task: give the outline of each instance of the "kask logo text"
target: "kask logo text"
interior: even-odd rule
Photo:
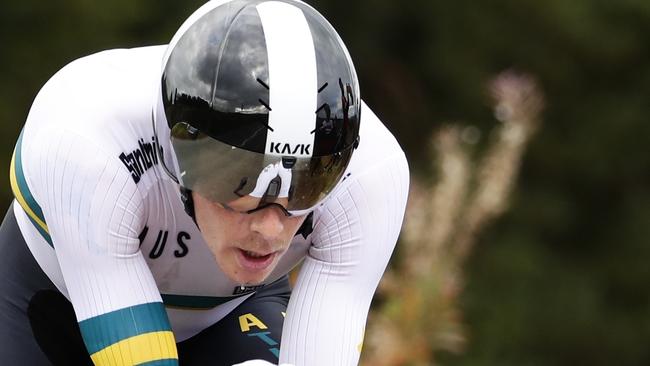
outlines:
[[[271,142],[270,147],[270,153],[284,154],[297,155],[295,154],[304,155],[311,155],[310,151],[311,147],[311,144],[298,144],[294,145],[287,143],[279,143]]]

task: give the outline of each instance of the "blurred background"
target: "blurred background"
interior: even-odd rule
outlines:
[[[650,365],[650,13],[649,0],[549,0],[543,1],[509,0],[469,1],[307,0],[334,24],[349,48],[360,76],[363,97],[396,136],[409,156],[412,173],[412,192],[402,238],[373,304],[366,335],[363,365]],[[38,89],[54,72],[75,58],[105,49],[167,43],[179,25],[202,1],[121,0],[105,1],[5,1],[0,12],[0,163],[8,170],[13,145]],[[0,183],[0,207],[8,207],[11,199],[8,175]]]

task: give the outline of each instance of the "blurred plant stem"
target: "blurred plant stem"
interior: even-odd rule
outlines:
[[[467,339],[458,303],[463,284],[463,265],[482,229],[506,210],[526,146],[540,124],[540,116],[543,106],[543,97],[534,79],[527,75],[507,71],[500,74],[490,82],[488,89],[493,101],[495,118],[501,123],[492,131],[490,141],[479,159],[472,160],[470,145],[476,139],[468,139],[466,130],[458,125],[449,125],[436,132],[432,139],[432,155],[437,179],[432,185],[413,179],[399,250],[399,262],[389,269],[380,284],[379,293],[387,301],[370,313],[362,364],[375,366],[392,365],[433,365],[436,351],[462,352]]]

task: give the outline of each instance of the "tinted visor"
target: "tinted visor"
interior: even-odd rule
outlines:
[[[180,184],[211,201],[220,203],[237,211],[248,212],[274,204],[282,206],[289,214],[300,215],[308,212],[321,202],[332,190],[340,179],[351,157],[353,146],[335,154],[316,157],[298,157],[290,155],[289,150],[300,147],[288,147],[284,149],[287,155],[273,155],[254,152],[229,145],[216,140],[184,123],[178,123],[171,129],[171,141],[177,157],[180,175],[178,179]]]

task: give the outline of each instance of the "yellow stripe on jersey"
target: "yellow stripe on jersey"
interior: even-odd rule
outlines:
[[[138,365],[159,360],[173,359],[177,361],[178,357],[174,336],[171,331],[160,331],[147,333],[128,338],[113,344],[91,355],[94,364],[98,366],[125,366]]]

